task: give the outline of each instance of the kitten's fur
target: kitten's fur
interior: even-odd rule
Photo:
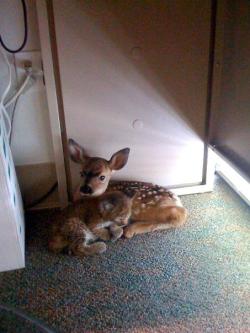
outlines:
[[[127,225],[131,214],[131,210],[134,193],[125,193],[118,191],[112,192],[106,193],[98,197],[86,198],[76,203],[64,211],[62,216],[64,217],[60,222],[52,226],[52,233],[49,242],[49,249],[52,251],[57,253],[67,249],[69,253],[78,256],[84,256],[104,252],[106,249],[106,244],[98,239],[105,240],[109,240],[110,239],[114,241],[121,237],[123,233],[123,227]]]

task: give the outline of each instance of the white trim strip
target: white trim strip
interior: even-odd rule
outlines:
[[[52,137],[55,160],[57,177],[58,183],[58,189],[61,208],[67,206],[68,202],[66,175],[63,150],[60,121],[58,105],[56,88],[53,64],[50,36],[49,32],[48,17],[46,2],[46,0],[38,0],[36,1],[39,31],[40,39],[44,73],[46,84],[46,88],[49,112]]]

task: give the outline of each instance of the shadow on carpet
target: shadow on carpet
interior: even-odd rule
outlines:
[[[56,212],[47,212],[33,213],[28,216],[27,233],[26,268],[18,271],[0,273],[0,302],[16,307],[41,320],[57,332],[165,332],[250,332],[250,291],[249,287],[250,237],[250,208],[218,177],[213,193],[183,196],[182,201],[189,211],[188,223],[182,229],[163,231],[137,236],[129,240],[123,239],[114,244],[108,244],[107,252],[99,256],[89,257],[82,260],[64,255],[53,255],[48,252],[46,246],[48,224],[56,220]]]

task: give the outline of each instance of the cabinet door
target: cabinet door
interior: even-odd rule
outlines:
[[[125,147],[130,147],[131,151],[128,165],[117,174],[117,178],[149,181],[168,186],[179,186],[202,183],[207,89],[209,54],[211,3],[207,0],[190,1],[182,0],[175,1],[115,0],[80,1],[76,0],[53,0],[53,7],[61,84],[67,134],[83,145],[90,154],[108,158],[116,151]],[[74,182],[80,177],[72,168]]]
[[[211,127],[211,142],[220,153],[234,165],[250,182],[250,112],[249,108],[250,102],[250,38],[250,2],[247,0],[224,0],[219,3],[217,19],[217,24],[218,30],[215,49],[215,62],[217,65],[214,70],[215,83],[213,88],[214,102],[212,110]]]

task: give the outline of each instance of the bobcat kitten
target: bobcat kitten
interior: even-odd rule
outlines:
[[[106,193],[98,197],[85,198],[69,207],[64,212],[64,218],[58,223],[52,226],[52,233],[49,242],[49,249],[52,251],[57,253],[67,249],[69,253],[78,256],[85,256],[104,252],[106,249],[106,244],[98,239],[105,240],[109,240],[110,239],[114,241],[120,238],[123,233],[123,227],[127,225],[130,217],[133,199],[135,195],[133,192],[125,192],[116,191]]]

